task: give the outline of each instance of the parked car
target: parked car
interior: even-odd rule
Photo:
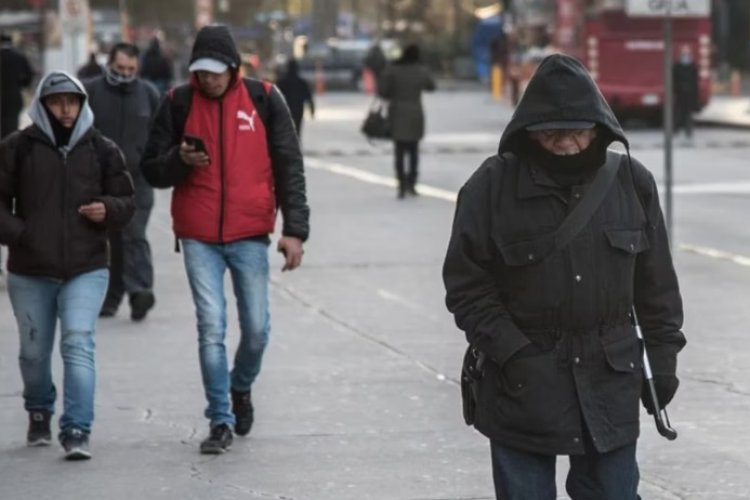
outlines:
[[[319,70],[323,79],[323,83],[327,89],[361,90],[362,86],[363,61],[373,42],[369,40],[340,40],[336,39],[317,46],[309,45],[299,62],[300,76],[314,85],[316,81],[316,75]],[[395,41],[385,40],[381,42],[387,58],[394,58],[398,53],[398,47]]]

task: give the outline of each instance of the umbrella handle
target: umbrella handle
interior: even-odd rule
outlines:
[[[669,419],[666,408],[661,408],[655,388],[650,364],[644,341],[643,348],[643,373],[647,383],[649,395],[654,409],[654,419],[658,433],[670,441],[677,439],[677,434],[676,430],[672,428]],[[634,307],[632,313],[633,324],[638,338],[643,341],[642,331],[638,322]]]

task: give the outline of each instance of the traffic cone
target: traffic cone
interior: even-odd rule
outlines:
[[[362,83],[364,92],[369,95],[374,95],[376,90],[375,80],[374,73],[370,69],[364,68],[362,75]]]
[[[325,93],[325,83],[323,74],[322,63],[318,61],[315,68],[315,91],[317,95],[321,95]]]

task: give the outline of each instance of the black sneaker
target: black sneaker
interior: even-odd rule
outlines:
[[[153,293],[149,291],[143,291],[130,294],[131,318],[134,321],[140,321],[144,319],[149,311],[155,305],[155,298]]]
[[[29,412],[29,425],[27,435],[27,446],[33,447],[46,446],[50,446],[52,438],[50,428],[51,413],[43,410],[33,410]]]
[[[231,447],[233,440],[233,435],[231,430],[227,424],[220,424],[211,428],[209,436],[201,442],[200,451],[203,454],[223,454]]]
[[[87,433],[77,428],[72,428],[61,432],[59,437],[61,445],[62,445],[65,451],[65,460],[88,460],[92,457],[89,447],[89,439]]]
[[[232,410],[235,416],[236,421],[235,426],[235,431],[238,436],[246,436],[250,431],[254,421],[254,410],[251,399],[251,391],[242,391],[231,390],[232,404]]]

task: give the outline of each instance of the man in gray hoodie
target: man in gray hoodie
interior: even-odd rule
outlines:
[[[147,225],[154,203],[153,189],[143,177],[139,165],[147,139],[150,120],[158,105],[159,93],[152,84],[136,76],[139,64],[139,50],[134,44],[120,42],[112,47],[104,74],[84,82],[95,121],[94,126],[119,146],[125,154],[126,164],[135,184],[135,214],[130,223],[121,230],[109,234],[111,256],[109,289],[100,315],[106,317],[114,316],[125,294],[129,295],[132,321],[142,321],[155,303],[153,291],[154,274],[150,246],[146,236]]]

